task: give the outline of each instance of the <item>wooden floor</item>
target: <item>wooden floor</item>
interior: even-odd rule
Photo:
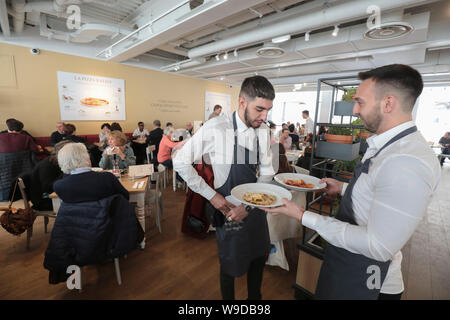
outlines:
[[[198,240],[181,233],[181,219],[184,203],[184,192],[179,190],[174,193],[170,185],[164,192],[165,219],[162,223],[163,233],[159,233],[153,218],[148,219],[147,245],[144,251],[136,250],[120,261],[123,285],[117,285],[112,261],[96,266],[84,267],[85,285],[83,292],[69,291],[64,283],[53,285],[48,284],[48,272],[43,266],[44,253],[50,237],[50,233],[44,234],[42,216],[36,219],[30,251],[26,250],[26,234],[16,238],[0,227],[0,299],[192,299],[196,300],[211,299],[221,299],[219,284],[219,268],[215,236],[213,232],[205,240]],[[438,191],[429,207],[427,214],[420,226],[402,251],[404,256],[402,267],[406,290],[402,299],[450,299],[450,162],[444,165],[442,178]],[[277,267],[266,266],[262,289],[263,299],[273,300],[282,299],[294,299],[294,291],[291,286],[295,283],[296,269],[295,263],[289,272]],[[236,299],[247,299],[245,276],[236,280]],[[14,206],[24,205],[19,200]],[[51,220],[49,232],[53,224]]]

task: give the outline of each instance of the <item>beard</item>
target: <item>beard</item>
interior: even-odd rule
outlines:
[[[376,133],[378,130],[382,120],[382,116],[380,110],[376,107],[374,113],[369,114],[363,118],[361,115],[359,115],[366,130],[367,130],[372,133]]]
[[[251,119],[248,113],[248,103],[247,106],[245,109],[244,114],[244,118],[245,122],[248,127],[257,128],[259,128],[262,123],[259,123],[257,122],[253,119]],[[257,124],[254,123],[256,122]]]

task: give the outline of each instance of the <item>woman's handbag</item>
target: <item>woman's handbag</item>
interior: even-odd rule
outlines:
[[[30,208],[25,209],[19,208],[12,208],[12,204],[17,186],[18,181],[16,181],[13,194],[10,202],[8,207],[0,207],[0,211],[4,211],[0,218],[0,222],[3,228],[10,233],[14,235],[19,235],[21,234],[33,226],[34,220],[36,219],[36,215],[34,211]]]

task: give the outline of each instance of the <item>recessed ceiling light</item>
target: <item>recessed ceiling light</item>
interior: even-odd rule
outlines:
[[[277,37],[272,39],[272,43],[280,43],[290,40],[291,36],[289,35],[282,35],[284,36]]]

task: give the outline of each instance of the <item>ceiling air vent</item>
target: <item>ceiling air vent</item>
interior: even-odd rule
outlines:
[[[365,39],[376,40],[385,40],[394,39],[405,35],[409,33],[413,30],[413,27],[409,24],[405,22],[386,22],[388,23],[383,23],[379,26],[370,28],[364,35]]]
[[[257,50],[256,53],[259,57],[268,58],[277,58],[282,56],[285,54],[285,50],[271,43],[266,44]]]

